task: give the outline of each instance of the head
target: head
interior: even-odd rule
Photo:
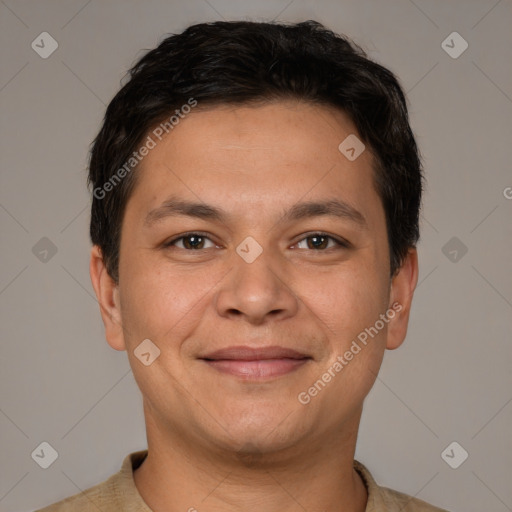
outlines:
[[[92,241],[91,276],[100,303],[108,342],[117,350],[127,350],[134,374],[143,394],[146,414],[158,429],[195,437],[198,444],[239,450],[249,442],[259,451],[281,450],[338,430],[340,424],[359,417],[363,400],[373,385],[385,349],[397,348],[405,338],[412,296],[417,278],[416,248],[422,185],[421,160],[409,125],[405,97],[393,73],[367,58],[359,46],[311,21],[289,26],[275,23],[223,22],[196,25],[166,39],[133,66],[127,82],[110,103],[91,153],[89,180],[93,193],[90,232]],[[212,352],[234,346],[261,348],[280,346],[300,353],[291,371],[264,378],[226,372],[219,359],[211,363]],[[150,354],[151,364],[142,364],[136,349],[148,338]]]

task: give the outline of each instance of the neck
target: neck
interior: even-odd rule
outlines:
[[[148,443],[148,455],[143,463],[134,473],[135,484],[143,499],[154,512],[173,512],[214,510],[218,512],[240,512],[250,510],[264,510],[268,512],[303,512],[307,510],[341,510],[345,512],[365,512],[367,497],[365,485],[353,467],[353,461],[361,410],[350,424],[328,442],[324,435],[304,441],[304,446],[295,446],[271,453],[261,453],[257,448],[246,445],[244,449],[238,451],[214,450],[207,452],[201,442],[160,428],[145,408]]]

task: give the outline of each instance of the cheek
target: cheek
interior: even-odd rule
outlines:
[[[193,271],[189,268],[172,266],[162,258],[141,254],[132,259],[124,261],[123,268],[120,264],[120,290],[123,324],[130,338],[146,337],[168,343],[168,339],[179,337],[189,323],[200,315],[208,298],[207,292],[212,289],[219,279],[212,273],[207,273],[196,267]]]
[[[315,306],[315,311],[331,329],[327,331],[329,338],[329,351],[325,360],[321,362],[318,370],[303,389],[311,401],[310,405],[322,419],[321,423],[327,425],[334,424],[351,413],[355,413],[373,386],[384,355],[387,324],[376,331],[372,329],[386,310],[385,302],[385,288],[379,287],[377,277],[368,273],[365,280],[362,275],[355,279],[355,274],[350,274],[351,278],[342,275],[337,279],[333,278],[325,285],[329,287],[322,296],[312,302]]]
[[[374,265],[354,265],[341,266],[335,271],[311,273],[309,277],[301,277],[298,295],[307,300],[308,307],[328,326],[327,333],[335,345],[341,350],[346,342],[350,340],[366,327],[373,324],[385,310],[387,303],[386,286],[381,274],[376,269]]]
[[[331,313],[336,316],[335,330],[336,334],[332,345],[333,351],[326,367],[330,368],[338,362],[335,368],[337,377],[333,386],[331,398],[342,395],[350,402],[356,403],[364,398],[372,387],[381,364],[385,348],[386,333],[388,324],[381,320],[381,315],[386,313],[388,296],[385,276],[377,271],[376,266],[362,266],[359,271],[351,274],[351,279],[345,281],[343,290],[340,294],[340,309]],[[338,287],[343,285],[338,282]]]

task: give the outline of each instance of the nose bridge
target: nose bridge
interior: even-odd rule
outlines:
[[[248,236],[235,248],[236,255],[233,254],[236,286],[243,296],[250,300],[250,296],[253,295],[260,300],[265,300],[269,301],[273,297],[278,294],[278,288],[283,285],[282,281],[278,278],[278,272],[279,262],[268,243],[262,242],[265,245],[261,245],[254,237]]]
[[[236,255],[233,256],[236,279],[241,286],[246,283],[270,290],[276,288],[277,284],[276,281],[281,281],[278,277],[280,264],[279,259],[276,254],[273,254],[273,250],[268,243],[263,246],[258,243],[253,237],[248,237],[236,247]]]
[[[218,292],[217,301],[218,312],[222,315],[241,314],[254,321],[260,321],[269,313],[275,315],[279,313],[283,316],[294,314],[297,310],[296,297],[286,282],[286,276],[280,272],[284,267],[277,254],[272,254],[272,249],[265,242],[261,245],[254,237],[248,236],[236,247],[232,257],[233,271]]]

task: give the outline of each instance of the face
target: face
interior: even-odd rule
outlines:
[[[161,432],[175,433],[201,446],[243,450],[247,445],[264,453],[309,444],[335,434],[358,419],[364,398],[373,384],[385,349],[398,347],[405,335],[410,302],[417,275],[413,250],[401,271],[392,281],[389,276],[389,250],[383,206],[374,188],[371,152],[367,149],[352,162],[337,148],[348,135],[358,133],[348,117],[336,109],[295,102],[281,102],[255,107],[226,107],[192,112],[150,151],[137,170],[137,184],[127,204],[122,226],[118,288],[109,279],[99,258],[90,264],[95,288],[102,302],[108,342],[117,350],[126,350],[137,382],[144,397],[146,419]],[[138,346],[147,338],[161,351],[147,367],[136,355]]]

